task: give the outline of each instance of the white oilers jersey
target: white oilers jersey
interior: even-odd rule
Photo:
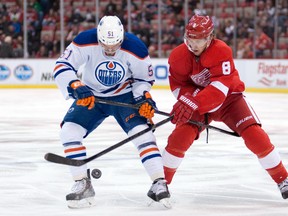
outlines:
[[[133,34],[126,33],[121,47],[114,56],[106,56],[103,52],[101,45],[97,42],[97,30],[94,28],[80,33],[66,49],[62,55],[57,60],[54,71],[54,77],[57,84],[66,99],[68,100],[69,96],[67,89],[69,83],[73,80],[79,79],[77,73],[81,65],[82,76],[81,80],[85,84],[92,90],[95,96],[106,97],[120,95],[132,91],[135,97],[142,96],[144,91],[150,91],[151,87],[155,81],[154,74],[150,58],[145,44]]]

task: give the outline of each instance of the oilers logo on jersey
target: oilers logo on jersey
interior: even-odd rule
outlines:
[[[119,62],[113,61],[102,61],[98,66],[95,71],[95,76],[96,78],[102,85],[107,86],[113,86],[121,82],[125,75],[125,70],[123,66]]]

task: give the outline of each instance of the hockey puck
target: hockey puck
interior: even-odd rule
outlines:
[[[98,179],[101,177],[102,173],[99,169],[93,169],[91,174],[93,178]]]

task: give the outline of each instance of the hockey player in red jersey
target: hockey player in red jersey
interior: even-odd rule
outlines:
[[[231,49],[221,40],[214,38],[214,27],[211,18],[208,16],[194,15],[189,21],[185,28],[184,43],[174,49],[169,57],[169,76],[170,88],[177,100],[171,112],[174,116],[171,122],[177,125],[168,139],[168,143],[163,153],[165,177],[169,185],[171,182],[176,171],[184,157],[186,152],[192,144],[194,140],[198,139],[199,135],[203,129],[186,121],[190,120],[194,120],[209,124],[212,120],[223,122],[231,129],[236,132],[242,137],[247,148],[253,152],[257,157],[262,166],[277,184],[284,199],[288,198],[288,185],[287,172],[277,151],[266,133],[261,127],[260,121],[243,94],[245,87],[244,83],[240,80],[238,72],[234,64]]]

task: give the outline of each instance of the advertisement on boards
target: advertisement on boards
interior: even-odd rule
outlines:
[[[56,60],[40,59],[0,59],[0,88],[45,88],[56,87],[53,76],[53,71]],[[257,91],[269,91],[288,92],[288,60],[235,60],[235,66],[239,73],[240,77],[244,82],[248,90],[251,89]],[[152,59],[152,61],[155,77],[155,88],[168,88],[169,65],[167,59]],[[79,70],[79,77],[81,77],[81,67]]]

